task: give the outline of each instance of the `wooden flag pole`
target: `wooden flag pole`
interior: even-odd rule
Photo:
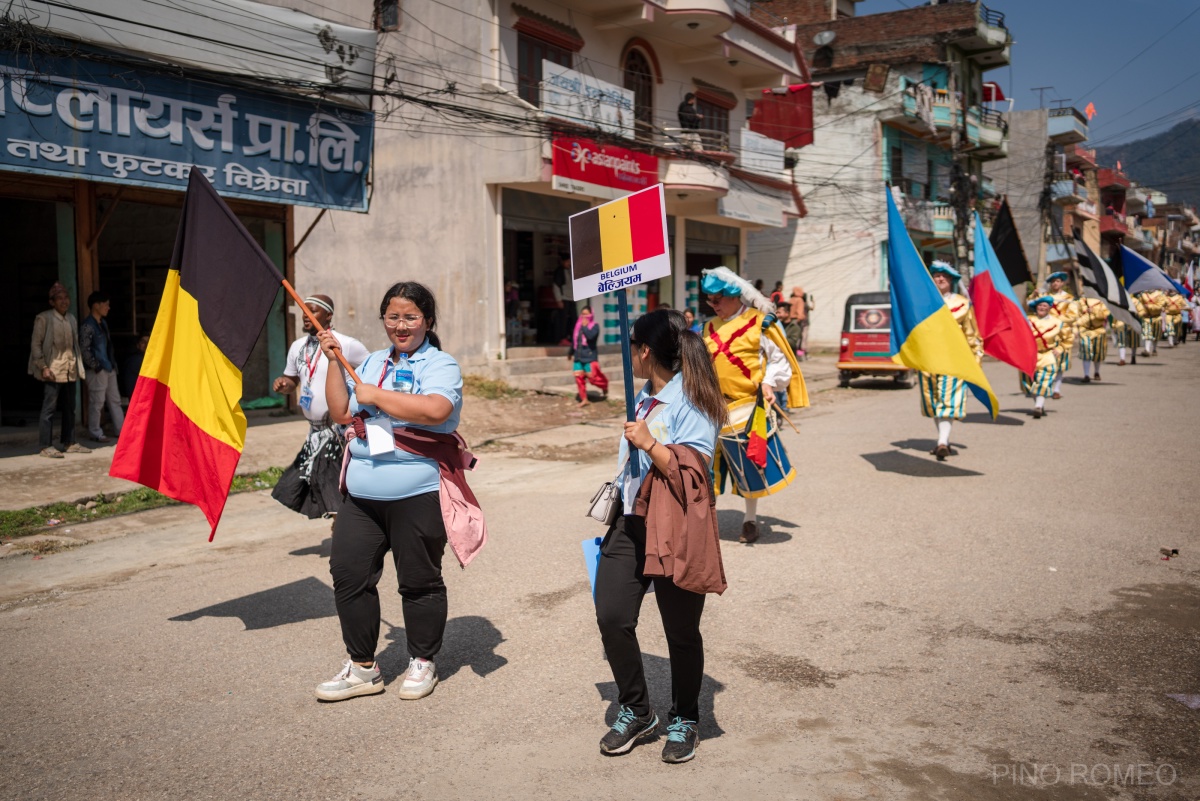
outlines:
[[[785,410],[776,402],[772,402],[772,407],[778,411],[781,418],[789,424],[789,425],[796,433],[800,433],[798,428],[790,418]]]
[[[288,281],[283,279],[282,284],[285,289],[304,313],[310,322],[319,333],[325,330],[316,319],[314,315]],[[361,384],[362,380],[348,362],[339,348],[335,353],[337,359],[343,368],[352,378],[356,385]]]
[[[628,422],[633,422],[635,418],[629,318],[627,292],[622,289],[617,291],[621,349],[622,347],[624,389],[626,408],[626,418]],[[640,465],[638,459],[634,459],[631,452],[629,461],[631,476],[636,479],[640,474]],[[632,443],[627,446],[632,449]]]

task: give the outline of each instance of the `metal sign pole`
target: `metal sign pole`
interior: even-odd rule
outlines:
[[[635,421],[634,398],[634,391],[631,352],[629,314],[627,294],[626,290],[622,289],[617,294],[620,331],[620,339],[622,351],[622,364],[627,422]],[[637,478],[640,474],[640,467],[638,459],[633,458],[632,449],[630,444],[630,471],[632,477]]]

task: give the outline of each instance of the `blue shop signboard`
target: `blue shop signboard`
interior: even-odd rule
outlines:
[[[222,195],[252,200],[360,211],[367,211],[366,177],[372,148],[373,114],[304,98],[250,90],[198,80],[168,77],[83,59],[30,58],[0,50],[0,169],[131,185],[185,190],[191,165],[196,165]]]

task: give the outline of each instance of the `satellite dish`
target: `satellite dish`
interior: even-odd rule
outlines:
[[[831,30],[827,30],[818,33],[814,36],[813,41],[817,46],[824,46],[828,45],[834,41],[836,37],[836,32]]]

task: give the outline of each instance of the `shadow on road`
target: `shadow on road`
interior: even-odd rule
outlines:
[[[659,737],[665,732],[670,705],[671,691],[670,662],[667,658],[651,654],[643,654],[643,663],[650,696],[662,723],[659,730]],[[725,689],[725,685],[705,673],[702,683],[699,700],[699,710],[700,714],[699,731],[701,739],[716,739],[725,733],[715,718],[714,707],[714,696]],[[611,725],[616,719],[619,709],[616,684],[611,681],[596,683],[596,687],[601,698],[609,703],[605,716],[605,725]]]
[[[288,624],[327,617],[336,616],[332,589],[317,579],[310,577],[223,602],[191,612],[171,617],[171,621],[191,622],[203,617],[234,617],[242,619],[246,631],[271,628]]]
[[[793,536],[782,529],[794,530],[799,527],[793,522],[773,517],[758,515],[759,538],[754,545],[763,545],[778,544],[790,541]],[[744,518],[744,512],[733,509],[726,509],[717,511],[718,518],[719,538],[724,541],[737,542],[740,535]]]
[[[984,475],[976,471],[960,468],[944,463],[898,451],[861,454],[863,458],[874,466],[878,472],[891,472],[914,477],[943,478],[975,476]]]
[[[312,555],[326,559],[330,558],[331,553],[332,537],[327,537],[318,545],[310,546],[289,552],[289,555],[296,556],[307,556]]]
[[[486,618],[479,616],[465,616],[448,619],[442,649],[435,659],[439,681],[447,679],[464,667],[469,667],[477,676],[484,677],[508,664],[507,658],[495,653],[495,649],[505,641],[500,631]],[[407,670],[409,659],[404,628],[384,622],[388,629],[384,639],[389,643],[377,657],[377,661],[385,677],[385,684],[390,684]]]
[[[994,421],[988,413],[977,412],[966,414],[963,421],[969,423],[982,423],[998,425],[1017,426],[1024,425],[1024,421],[1014,417],[1006,416],[1004,412],[1018,412],[1022,410],[1001,410]]]
[[[889,443],[894,447],[903,450],[910,450],[917,451],[921,453],[928,453],[933,450],[936,444],[936,440],[932,439],[919,439],[912,438]],[[967,450],[968,446],[958,444],[951,441],[952,455],[959,450]]]

